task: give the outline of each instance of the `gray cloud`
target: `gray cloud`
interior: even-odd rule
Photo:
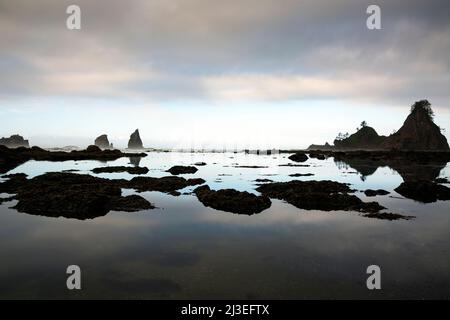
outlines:
[[[68,31],[65,27],[65,8],[74,1],[52,1],[0,0],[0,96],[24,97],[46,95],[100,96],[104,97],[127,96],[158,100],[185,99],[215,100],[221,99],[278,100],[305,99],[349,99],[388,103],[411,103],[415,98],[426,97],[443,107],[450,107],[449,87],[450,83],[450,2],[441,0],[430,1],[308,0],[233,0],[223,1],[201,0],[186,0],[76,1],[82,10],[82,31]],[[375,3],[381,6],[383,30],[370,32],[365,26],[367,5]]]

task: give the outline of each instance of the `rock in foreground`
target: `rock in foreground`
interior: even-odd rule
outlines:
[[[210,189],[209,186],[202,186],[195,189],[194,192],[201,203],[208,207],[218,210],[240,214],[245,214],[250,215],[259,213],[271,206],[271,202],[269,198],[265,196],[257,196],[251,193],[238,191],[233,189],[224,189],[216,191]]]
[[[353,211],[373,213],[386,209],[376,202],[364,202],[354,195],[347,194],[352,191],[348,185],[332,181],[291,181],[287,182],[270,183],[259,186],[256,190],[269,197],[283,200],[299,208],[309,210],[314,210],[331,211],[336,210]]]
[[[90,219],[105,215],[111,210],[122,211],[136,211],[154,208],[149,202],[140,196],[126,197],[121,197],[121,187],[107,180],[87,175],[74,174],[68,173],[48,173],[28,180],[21,177],[13,178],[9,178],[13,181],[5,182],[10,184],[8,193],[16,193],[15,199],[19,201],[14,208],[21,212],[52,217],[61,217],[81,219]],[[4,189],[4,184],[0,184],[0,190]],[[14,188],[10,187],[15,183]]]
[[[0,193],[15,194],[14,199],[19,200],[14,208],[21,212],[52,217],[63,217],[81,219],[90,219],[105,215],[112,210],[129,212],[154,208],[148,201],[138,195],[134,195],[125,197],[121,196],[121,188],[134,189],[139,192],[146,191],[155,191],[170,192],[190,186],[205,183],[202,179],[186,179],[179,177],[165,177],[161,178],[141,177],[135,177],[129,181],[122,179],[111,180],[85,175],[69,173],[47,173],[28,180],[25,175],[20,174],[8,176],[8,180],[0,184]]]

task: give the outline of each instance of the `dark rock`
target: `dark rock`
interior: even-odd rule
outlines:
[[[415,200],[420,202],[427,203],[435,202],[438,200],[450,200],[450,188],[447,187],[428,180],[420,180],[416,181],[411,181],[403,182],[400,186],[395,189],[395,191],[404,197]]]
[[[143,177],[135,177],[129,181],[122,179],[109,180],[88,175],[65,173],[47,173],[28,180],[24,174],[10,175],[8,180],[0,184],[0,193],[16,194],[14,199],[19,200],[15,207],[18,211],[33,214],[54,217],[62,216],[67,218],[88,219],[104,215],[112,210],[119,211],[133,211],[149,209],[154,207],[140,196],[121,196],[121,188],[134,189],[139,192],[150,191],[172,192],[186,187],[200,184],[206,182],[202,179],[186,179],[179,177],[165,177],[161,178]]]
[[[287,158],[295,162],[304,162],[308,160],[308,156],[305,153],[299,152],[295,153]]]
[[[269,179],[256,179],[253,181],[260,183],[273,182],[273,180]]]
[[[316,153],[311,152],[310,154],[309,152],[309,157],[312,158],[314,158],[320,160],[325,160],[326,158],[324,154]]]
[[[382,143],[382,147],[386,149],[411,150],[449,150],[449,146],[445,136],[441,133],[441,129],[433,122],[434,113],[431,109],[431,104],[426,100],[416,101],[411,108],[411,112],[408,116],[403,125],[398,131],[390,136]]]
[[[204,162],[198,162],[193,165],[197,166],[204,166],[208,165]]]
[[[90,145],[86,148],[86,152],[90,152],[95,153],[103,151],[97,146],[95,145]],[[40,150],[35,150],[38,151],[43,151],[42,149]],[[35,148],[34,146],[33,148]]]
[[[347,193],[352,192],[348,185],[332,181],[296,181],[285,182],[269,183],[260,186],[256,189],[264,195],[274,198],[283,200],[301,209],[329,211],[337,210],[366,212],[377,212],[385,208],[375,202],[365,203],[357,197]]]
[[[149,172],[149,169],[146,167],[134,167],[116,166],[113,166],[109,167],[103,167],[95,168],[91,171],[98,174],[99,173],[111,173],[126,172],[130,174],[145,174]]]
[[[113,199],[112,204],[112,210],[116,211],[133,212],[137,211],[153,209],[155,208],[152,204],[142,197],[138,195],[131,195],[127,196]]]
[[[449,184],[450,182],[448,179],[449,178],[436,178],[435,181],[436,183],[443,184]]]
[[[125,156],[129,157],[133,156],[140,157],[145,157],[146,153],[123,153],[118,150],[102,150],[96,146],[92,145],[85,150],[66,152],[60,151],[56,152],[52,152],[36,147],[28,148],[20,147],[15,149],[11,149],[0,145],[0,173],[6,172],[29,160],[44,161],[56,161],[79,160],[88,160],[111,161]]]
[[[291,174],[288,176],[293,177],[301,177],[312,176],[315,174],[309,173],[304,174],[298,173],[294,174]]]
[[[334,147],[327,142],[326,141],[325,145],[317,145],[313,144],[309,146],[307,150],[313,150],[317,151],[326,150],[332,150],[333,148]]]
[[[233,168],[242,168],[253,169],[264,168],[268,168],[268,166],[264,166],[250,165],[234,165]]]
[[[193,186],[198,185],[205,183],[203,179],[199,178],[193,179],[185,179],[181,177],[168,176],[168,177],[157,178],[151,177],[135,177],[129,181],[125,181],[121,183],[122,187],[135,189],[140,192],[151,191],[169,192],[185,188],[189,186]]]
[[[0,189],[5,187],[5,183],[11,183],[12,179],[13,185],[9,185],[9,192],[17,193],[15,197],[18,201],[14,208],[18,211],[36,215],[41,215],[53,217],[63,217],[81,219],[90,219],[105,215],[111,210],[124,211],[136,211],[144,209],[148,209],[152,207],[146,200],[138,196],[130,197],[122,197],[120,186],[109,180],[86,175],[66,173],[48,173],[29,180],[23,180],[23,177],[13,178],[8,181],[0,185]]]
[[[355,133],[351,135],[347,138],[340,140],[337,139],[333,142],[336,149],[344,150],[349,149],[374,149],[379,148],[380,144],[383,142],[386,137],[382,136],[379,136],[377,132],[372,127],[364,126]]]
[[[373,197],[379,195],[388,195],[389,193],[388,191],[381,189],[375,190],[369,189],[364,191],[364,194],[369,197]]]
[[[290,163],[286,164],[281,164],[277,166],[284,167],[310,167],[310,165],[300,164],[293,164]]]
[[[139,132],[137,128],[131,135],[128,144],[128,148],[131,149],[143,149],[143,144],[139,134]]]
[[[362,216],[369,218],[373,218],[383,220],[387,220],[391,221],[398,220],[409,220],[415,218],[414,216],[406,216],[398,214],[393,213],[389,213],[375,212],[376,213],[371,213],[365,214]]]
[[[191,166],[174,166],[167,170],[167,171],[174,175],[185,174],[193,174],[197,172],[199,170],[195,167]]]
[[[96,146],[102,149],[109,149],[110,147],[110,143],[106,134],[104,134],[96,138],[94,143],[95,145]]]
[[[271,206],[271,202],[269,198],[265,196],[257,196],[251,193],[238,191],[233,189],[224,189],[216,191],[210,189],[209,186],[202,186],[195,189],[194,192],[201,203],[208,207],[218,210],[240,214],[245,214],[250,215],[258,213],[270,207]]]
[[[22,136],[18,135],[13,135],[8,138],[0,138],[0,145],[7,146],[5,147],[11,148],[24,147],[28,148],[29,146],[29,141],[24,139]]]

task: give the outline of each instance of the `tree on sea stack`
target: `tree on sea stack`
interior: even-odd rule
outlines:
[[[143,149],[143,144],[139,134],[139,130],[137,128],[131,135],[128,144],[128,148],[131,149]]]
[[[421,101],[416,101],[411,107],[411,114],[420,110],[420,109],[424,110],[431,120],[435,119],[434,118],[434,113],[431,107],[431,103],[427,100],[419,100]]]

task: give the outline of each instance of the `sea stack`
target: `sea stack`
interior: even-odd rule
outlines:
[[[386,138],[385,141],[381,144],[382,148],[388,149],[409,150],[449,150],[449,146],[446,138],[441,132],[441,130],[433,121],[434,114],[431,108],[431,105],[428,100],[422,100],[414,103],[411,108],[411,112],[400,129],[395,133]]]
[[[128,144],[128,148],[131,149],[143,149],[143,144],[139,134],[139,132],[137,128],[131,135]]]
[[[25,147],[29,148],[29,141],[24,139],[23,137],[17,134],[15,135],[13,135],[8,138],[0,138],[0,145],[3,145],[9,148]]]
[[[96,138],[94,143],[95,145],[96,146],[102,149],[109,149],[111,145],[106,134],[103,134]]]

